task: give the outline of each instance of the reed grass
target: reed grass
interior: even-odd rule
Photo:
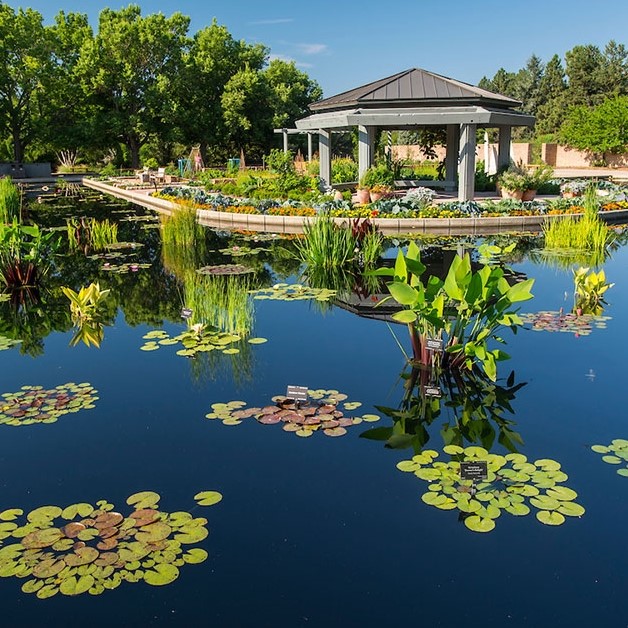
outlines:
[[[196,222],[196,209],[191,207],[183,207],[170,216],[162,217],[161,229],[162,241],[162,255],[164,267],[174,274],[184,283],[189,272],[193,271],[201,265],[205,257],[207,250],[205,229]]]
[[[0,178],[0,224],[7,224],[13,222],[13,220],[21,221],[21,194],[19,189],[9,177]]]
[[[330,267],[342,266],[353,260],[356,246],[356,242],[349,228],[339,227],[332,218],[326,215],[322,215],[304,226],[304,238],[295,242],[298,257],[309,266]]]
[[[92,247],[96,250],[104,250],[110,245],[118,242],[118,224],[106,219],[100,221],[94,218],[89,221],[88,226],[89,240]]]
[[[191,323],[203,323],[221,331],[245,336],[250,334],[253,325],[254,315],[254,309],[249,293],[252,288],[252,281],[249,275],[216,276],[201,274],[194,271],[188,271],[185,276],[184,283],[184,293],[185,305],[192,310]]]

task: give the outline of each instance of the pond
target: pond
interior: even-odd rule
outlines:
[[[38,303],[0,303],[0,336],[22,340],[0,351],[1,414],[0,591],[4,625],[122,625],[309,626],[497,626],[621,626],[628,621],[622,594],[628,586],[628,549],[623,540],[623,524],[628,516],[628,479],[620,474],[626,459],[594,446],[628,438],[625,410],[623,328],[628,323],[627,246],[619,246],[603,266],[612,287],[603,317],[582,328],[536,331],[530,321],[516,334],[504,333],[511,359],[499,365],[498,381],[436,382],[442,397],[422,397],[416,387],[402,419],[397,412],[404,399],[405,358],[391,332],[408,351],[404,327],[360,316],[322,292],[281,300],[287,289],[268,290],[274,285],[299,283],[299,263],[290,257],[290,240],[246,238],[228,233],[207,232],[204,259],[190,261],[182,251],[162,250],[157,220],[137,209],[103,199],[38,209],[34,218],[44,226],[63,226],[70,216],[108,215],[119,220],[118,241],[130,243],[103,254],[79,250],[56,256]],[[463,521],[473,513],[436,507],[440,493],[431,475],[434,462],[450,463],[456,453],[446,443],[489,448],[494,469],[508,469],[529,486],[516,501],[497,496],[498,516],[490,533],[474,532]],[[220,316],[221,294],[233,299],[222,319],[229,332],[199,341],[180,336],[188,329],[181,308],[212,310],[207,301],[186,291],[179,280],[189,265],[219,266],[234,263],[254,269],[247,275],[213,278],[214,315]],[[571,311],[574,278],[568,265],[555,265],[522,246],[511,268],[535,280],[533,300],[522,304],[521,312]],[[61,285],[77,289],[94,281],[106,290],[106,324],[91,347],[76,335]],[[294,421],[294,406],[281,405],[288,386],[307,387],[312,397],[307,421]],[[539,491],[561,502],[563,525],[545,525],[536,518]],[[245,288],[266,290],[238,300]],[[408,462],[419,450],[436,452]],[[228,281],[241,282],[229,293]]]

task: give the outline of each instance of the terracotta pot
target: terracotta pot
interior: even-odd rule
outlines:
[[[560,195],[564,198],[575,198],[579,196],[581,195],[574,192],[569,191],[565,191]]]
[[[366,204],[370,202],[370,193],[368,189],[364,188],[358,188],[356,191],[356,202],[360,204]]]
[[[340,190],[336,190],[334,194],[334,200],[343,200],[343,195],[341,191]]]
[[[527,190],[522,193],[521,201],[531,201],[535,198],[537,190]]]
[[[371,191],[370,194],[370,200],[371,202],[375,202],[385,197],[385,193],[381,192],[377,192]]]
[[[517,190],[508,190],[502,187],[501,192],[502,198],[508,198],[518,200],[522,200],[523,195],[523,191]]]

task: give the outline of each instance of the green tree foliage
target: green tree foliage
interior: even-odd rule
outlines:
[[[571,109],[561,129],[561,137],[563,141],[572,147],[597,153],[618,153],[628,151],[628,96],[616,96],[606,100],[601,104],[592,108],[585,105],[580,105]]]
[[[50,38],[43,24],[41,14],[30,9],[15,11],[4,3],[0,3],[0,134],[11,138],[13,146],[13,159],[17,162],[23,162],[25,149],[37,135],[42,122],[38,114],[39,104],[45,101],[44,85],[46,76],[51,72],[52,64]]]
[[[84,47],[83,60],[87,88],[94,93],[101,117],[101,132],[108,130],[112,137],[123,142],[128,149],[132,167],[140,167],[140,149],[153,134],[167,133],[175,122],[175,109],[173,83],[182,66],[182,53],[187,42],[186,34],[190,19],[177,12],[168,18],[161,14],[153,14],[142,18],[139,6],[132,5],[119,11],[104,9],[100,15],[98,32],[94,40]]]

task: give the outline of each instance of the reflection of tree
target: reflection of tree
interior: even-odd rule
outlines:
[[[513,370],[505,383],[492,382],[477,369],[463,372],[437,371],[415,367],[409,372],[404,372],[401,376],[404,381],[404,395],[399,408],[377,406],[378,410],[390,417],[393,421],[392,427],[378,427],[364,433],[362,437],[385,441],[387,447],[396,448],[412,447],[418,453],[430,439],[429,427],[438,419],[444,419],[440,432],[445,445],[472,443],[480,444],[490,451],[496,440],[509,451],[516,451],[517,446],[523,444],[521,437],[513,428],[515,423],[506,416],[514,413],[511,403],[524,383],[515,384],[515,375]],[[439,390],[440,396],[431,396],[425,387]]]

